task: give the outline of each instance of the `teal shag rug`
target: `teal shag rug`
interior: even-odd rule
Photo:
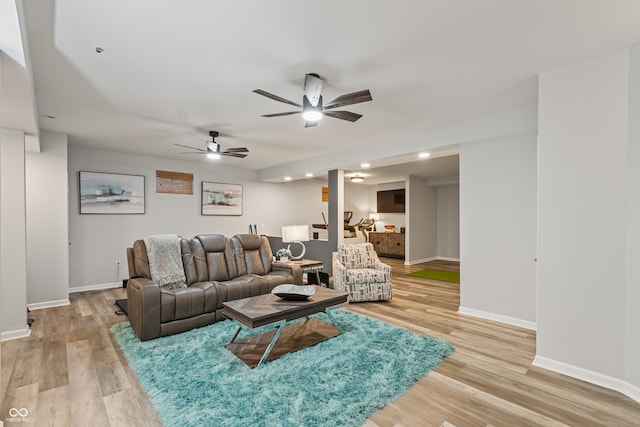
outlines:
[[[111,331],[163,423],[168,426],[178,425],[183,426],[361,426],[367,418],[398,397],[455,350],[445,341],[428,337],[341,309],[330,312],[344,330],[344,334],[285,356],[252,370],[225,347],[238,327],[228,320],[180,334],[143,342],[138,339],[128,322],[113,325]],[[243,329],[238,340],[270,329],[266,326],[252,331]],[[329,321],[323,313],[312,316],[324,321]]]

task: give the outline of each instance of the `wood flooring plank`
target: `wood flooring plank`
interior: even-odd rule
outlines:
[[[55,388],[48,389],[45,391],[41,391],[38,395],[38,405],[35,417],[37,426],[51,427],[64,426],[70,426],[74,424],[73,420],[74,416],[71,411],[71,405],[72,397],[69,384]]]
[[[103,399],[97,374],[92,360],[90,344],[87,340],[83,340],[67,344],[67,350],[69,370],[69,383],[73,399],[71,402],[71,411],[73,414],[73,425],[84,426],[92,425],[96,427],[110,425]]]
[[[22,344],[22,340],[11,340],[0,343],[2,347],[0,364],[1,370],[1,377],[0,397],[5,396],[8,388],[10,379],[13,371],[19,348]]]
[[[37,383],[40,375],[41,364],[44,341],[41,337],[33,337],[30,339],[24,339],[20,340],[20,346],[17,352],[11,376],[9,380],[9,387],[13,388],[17,388],[32,384]]]
[[[59,334],[44,339],[43,346],[43,353],[40,365],[39,390],[40,392],[66,385],[68,385],[68,370],[66,348],[67,339],[66,334]]]
[[[126,389],[130,388],[129,381],[123,369],[107,330],[102,329],[98,333],[94,333],[90,338],[92,357],[100,385],[103,397]]]
[[[109,418],[111,426],[140,426],[151,427],[156,426],[160,427],[163,425],[157,420],[148,420],[141,417],[143,411],[132,389],[127,389],[104,397],[104,402]]]
[[[34,414],[36,413],[38,402],[38,383],[32,383],[26,385],[10,389],[2,401],[4,401],[1,416],[6,426],[12,425],[29,426],[36,426]]]

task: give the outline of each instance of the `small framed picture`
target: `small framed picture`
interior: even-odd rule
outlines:
[[[241,184],[232,184],[209,182],[202,181],[202,193],[201,215],[233,215],[240,216],[243,212],[243,188]]]

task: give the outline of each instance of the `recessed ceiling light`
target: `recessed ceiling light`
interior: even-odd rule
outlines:
[[[314,176],[313,173],[306,173],[305,176],[308,177],[312,177]]]
[[[55,116],[51,115],[44,115],[45,118],[53,119],[57,118]]]
[[[100,54],[103,53],[104,49],[102,47],[98,46],[96,46],[95,49],[96,53]]]
[[[421,158],[428,158],[430,155],[430,153],[426,152],[422,152],[418,154],[418,157]]]
[[[361,163],[360,167],[361,166],[363,168],[369,168],[370,166],[370,164],[368,163]]]
[[[286,181],[290,181],[293,179],[289,176],[285,176],[284,179]]]

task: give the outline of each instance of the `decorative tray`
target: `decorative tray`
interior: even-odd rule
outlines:
[[[282,284],[284,285],[279,285],[274,288],[271,293],[285,300],[304,300],[311,296],[315,293],[315,287],[312,285],[303,285],[303,286],[291,284]]]

